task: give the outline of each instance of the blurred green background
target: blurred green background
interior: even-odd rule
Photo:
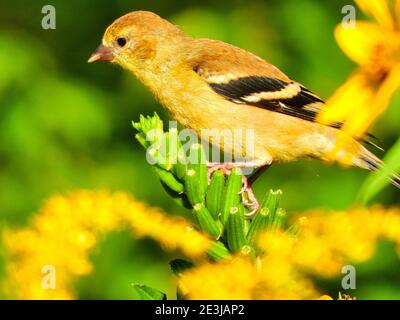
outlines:
[[[110,64],[103,63],[90,65],[85,62],[98,45],[105,29],[115,18],[134,10],[150,10],[176,23],[193,36],[220,39],[252,51],[273,63],[324,98],[328,98],[356,66],[340,50],[333,37],[333,29],[342,18],[341,8],[351,1],[291,0],[242,0],[221,1],[195,0],[97,1],[93,0],[45,1],[2,0],[0,7],[0,226],[17,227],[26,225],[32,215],[50,195],[83,188],[90,189],[127,190],[137,198],[174,213],[185,213],[164,192],[151,168],[145,161],[145,153],[135,140],[131,120],[137,120],[140,114],[151,114],[155,111],[167,120],[167,115],[142,85],[130,75]],[[137,297],[130,283],[144,283],[174,295],[174,285],[167,262],[177,255],[164,253],[154,242],[146,240],[135,241],[126,233],[116,233],[105,237],[91,259],[96,267],[92,274],[77,281],[76,286],[79,298],[129,299]],[[302,161],[298,163],[279,165],[272,168],[256,183],[256,192],[261,193],[271,188],[281,188],[284,192],[283,205],[290,214],[312,208],[344,209],[353,205],[359,190],[368,173],[355,169],[347,169],[326,165],[316,161]],[[383,243],[373,261],[358,268],[357,290],[348,292],[361,298],[400,298],[400,265],[392,245]],[[372,131],[380,138],[385,149],[389,149],[399,136],[400,102],[398,95],[391,106]],[[42,7],[47,4],[54,5],[57,13],[56,30],[41,29]],[[399,192],[390,186],[371,201],[388,205],[399,203]],[[322,283],[335,297],[340,289],[340,279]],[[0,280],[4,273],[4,258],[0,263]]]

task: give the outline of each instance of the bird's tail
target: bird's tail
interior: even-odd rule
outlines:
[[[359,154],[355,159],[354,161],[354,165],[372,171],[376,171],[382,168],[384,165],[383,161],[381,160],[376,156],[368,150],[365,148],[363,146]],[[389,177],[390,180],[392,184],[396,187],[400,189],[400,175],[395,173],[392,173]]]

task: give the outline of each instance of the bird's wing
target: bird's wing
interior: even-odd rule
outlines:
[[[248,52],[236,47],[231,46],[222,42],[204,39],[200,40],[199,49],[196,54],[196,59],[193,60],[193,69],[200,77],[206,81],[213,90],[225,98],[237,104],[250,105],[310,121],[315,121],[316,116],[321,109],[325,104],[321,99],[299,83],[291,80],[277,68],[258,57]],[[332,127],[339,128],[343,124],[339,123],[334,123]]]
[[[236,103],[255,106],[310,121],[315,121],[316,116],[324,104],[322,100],[310,92],[309,90],[295,82],[286,82],[277,79],[264,76],[250,76],[240,78],[236,80],[232,80],[226,83],[209,83],[213,90],[228,99]]]

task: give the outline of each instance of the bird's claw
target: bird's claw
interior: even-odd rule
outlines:
[[[242,181],[242,188],[240,192],[238,193],[242,195],[245,193],[249,186],[247,177],[245,176],[243,176]]]
[[[243,203],[246,207],[251,209],[252,210],[244,215],[248,217],[249,217],[253,215],[258,211],[260,206],[256,197],[253,190],[252,186],[246,181],[246,187],[244,191],[242,193],[242,199]],[[247,199],[245,196],[247,193]]]
[[[230,163],[215,163],[207,161],[206,160],[207,171],[208,183],[210,183],[212,174],[217,171],[221,170],[224,174],[225,175],[229,175],[234,165]]]

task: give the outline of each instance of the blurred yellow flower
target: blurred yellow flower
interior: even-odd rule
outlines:
[[[367,209],[363,208],[331,213],[317,210],[303,213],[288,231],[280,230],[271,231],[261,234],[258,239],[259,253],[255,257],[252,249],[224,261],[214,262],[199,259],[215,242],[203,234],[195,230],[183,218],[166,216],[161,210],[150,207],[133,199],[124,193],[111,193],[100,191],[79,191],[66,196],[53,196],[33,218],[29,227],[19,230],[6,230],[3,235],[4,245],[7,254],[6,277],[3,285],[8,297],[24,299],[74,299],[73,281],[78,277],[89,274],[93,269],[88,255],[101,237],[109,232],[125,228],[131,229],[136,236],[151,237],[167,249],[180,249],[189,257],[196,260],[196,266],[179,274],[179,290],[189,299],[331,299],[316,288],[310,276],[338,277],[344,264],[365,262],[372,257],[378,240],[387,239],[397,244],[400,253],[400,208],[385,209],[378,207]],[[56,272],[54,287],[51,287],[51,272]],[[345,295],[339,295],[339,299],[351,299]]]
[[[231,260],[217,263],[207,262],[184,273],[179,277],[179,285],[184,288],[188,299],[210,299],[214,300],[223,299],[231,300],[236,299],[250,300],[251,299],[310,299],[319,297],[320,295],[309,279],[294,270],[287,260],[274,256],[270,256],[259,260],[255,263],[249,256],[237,256]]]
[[[400,249],[400,209],[396,208],[388,209],[377,207],[372,209],[360,208],[347,211],[330,213],[322,211],[314,211],[303,213],[307,220],[302,217],[303,222],[299,236],[295,239],[286,233],[276,234],[266,233],[259,238],[260,244],[269,254],[279,254],[287,257],[292,264],[305,271],[321,276],[332,277],[341,273],[341,269],[347,262],[356,263],[366,262],[373,256],[377,242],[381,239],[386,239],[395,243]]]
[[[349,58],[360,66],[337,91],[329,100],[325,109],[319,114],[318,119],[321,123],[330,124],[341,120],[345,123],[343,129],[346,134],[338,138],[339,145],[346,142],[347,133],[356,138],[361,138],[377,117],[385,110],[396,91],[400,86],[400,0],[354,0],[364,13],[374,18],[376,22],[356,21],[356,28],[346,28],[341,25],[336,26],[335,36],[339,45]],[[340,150],[340,145],[334,151]]]
[[[381,239],[387,239],[394,242],[400,247],[400,209],[396,208],[386,210],[382,208],[377,207],[370,209],[361,208],[351,210],[347,212],[338,212],[332,213],[320,211],[315,211],[303,214],[308,218],[301,217],[297,225],[298,235],[294,236],[289,232],[279,231],[263,233],[259,238],[259,244],[264,253],[255,258],[247,256],[238,256],[229,261],[214,263],[209,262],[188,270],[179,277],[179,284],[190,299],[333,299],[323,294],[313,285],[310,276],[335,277],[341,275],[342,267],[347,264],[365,262],[373,256],[376,244]],[[339,299],[352,299],[346,295],[339,295]]]
[[[55,196],[49,199],[41,210],[34,217],[29,227],[21,230],[6,230],[3,235],[4,244],[7,256],[7,276],[4,286],[7,296],[23,299],[69,299],[74,298],[73,287],[73,280],[80,276],[88,274],[93,270],[88,256],[100,237],[112,231],[124,228],[131,229],[135,235],[142,237],[151,237],[167,249],[180,249],[189,257],[196,258],[203,254],[213,243],[208,237],[190,227],[189,223],[182,218],[169,216],[160,210],[148,206],[133,199],[125,193],[116,193],[112,194],[102,191],[79,191],[66,196]],[[48,276],[47,267],[54,268],[55,274],[55,288],[50,288],[46,285]]]
[[[327,295],[324,295],[320,297],[316,300],[333,300],[332,297],[331,297]]]

